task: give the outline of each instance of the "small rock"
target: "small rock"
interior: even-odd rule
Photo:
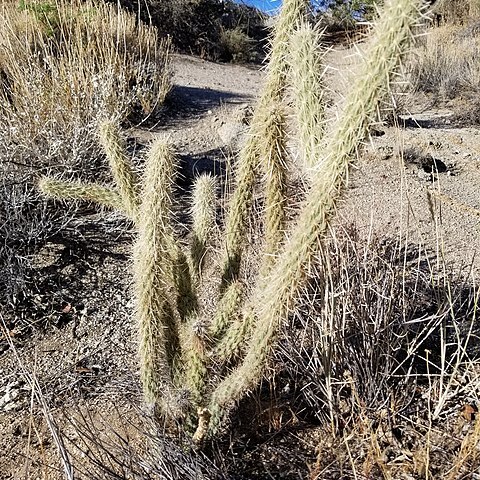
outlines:
[[[425,181],[432,181],[432,174],[427,172],[423,170],[418,170],[417,175],[420,180]]]

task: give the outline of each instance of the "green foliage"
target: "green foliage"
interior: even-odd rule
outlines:
[[[216,60],[241,62],[248,61],[253,61],[263,57],[263,49],[268,30],[265,26],[266,16],[256,9],[235,1],[228,0],[120,0],[121,5],[141,16],[144,21],[153,23],[163,35],[171,37],[174,46],[181,51],[198,54],[202,57]]]
[[[374,19],[376,12],[383,4],[385,0],[334,0],[329,2],[326,9],[325,6],[321,9],[322,15],[322,21],[328,25],[332,30],[339,30],[353,28],[358,21],[370,21]],[[321,4],[326,2],[320,2]]]
[[[235,62],[247,62],[253,60],[253,46],[254,40],[245,33],[242,27],[236,27],[233,29],[228,29],[222,28],[219,39],[219,45],[221,57],[225,60],[231,60]]]
[[[48,2],[30,1],[21,0],[19,4],[19,10],[31,13],[43,27],[47,36],[53,36],[58,29],[60,20],[59,15],[58,8],[56,4]]]

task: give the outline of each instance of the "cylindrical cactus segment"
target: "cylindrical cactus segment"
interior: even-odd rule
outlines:
[[[286,77],[289,70],[289,63],[287,60],[289,54],[290,44],[290,38],[298,22],[304,19],[310,4],[310,0],[284,0],[280,14],[277,19],[274,29],[274,35],[270,52],[267,70],[266,92],[272,95],[273,99],[279,100],[281,97],[286,84]],[[267,102],[262,102],[263,107],[267,106]]]
[[[134,277],[136,294],[139,340],[140,372],[146,401],[158,407],[166,414],[171,415],[176,413],[176,404],[170,402],[176,397],[173,384],[172,373],[174,359],[169,358],[169,345],[173,342],[178,344],[178,334],[173,314],[169,306],[175,303],[173,296],[171,245],[173,238],[169,221],[171,204],[170,199],[171,186],[174,169],[174,156],[171,146],[161,140],[152,145],[147,159],[143,182],[142,201],[140,206],[137,225],[138,229],[138,237],[134,250]]]
[[[98,129],[99,141],[103,148],[106,154],[112,174],[116,183],[126,209],[130,218],[136,218],[138,211],[139,198],[138,191],[138,181],[134,172],[126,151],[126,147],[121,135],[119,127],[114,123],[110,121],[105,121],[100,124]]]
[[[177,297],[176,306],[177,304],[177,310],[182,321],[186,320],[191,314],[197,310],[198,302],[195,285],[192,280],[192,275],[190,263],[187,257],[178,244],[174,243],[170,249],[172,253],[173,279],[175,289]]]
[[[171,221],[172,197],[173,178],[177,167],[176,155],[173,146],[164,140],[156,140],[151,146],[148,152],[146,162],[146,169],[144,183],[148,181],[147,174],[150,166],[156,165],[159,170],[157,179],[159,183],[157,187],[151,186],[155,191],[160,207],[165,214],[157,218],[159,233],[162,242],[163,256],[163,269],[166,281],[171,287],[172,292],[175,292],[176,298],[171,304],[176,306],[179,316],[183,321],[197,306],[197,299],[187,258],[175,237]],[[143,201],[146,194],[144,190],[142,194]],[[145,221],[139,218],[138,222]]]
[[[42,177],[39,182],[39,188],[46,196],[58,199],[91,201],[107,207],[120,210],[127,213],[127,209],[120,195],[115,189],[101,186],[93,183],[86,183],[71,181],[62,181],[46,177]]]
[[[320,249],[320,241],[326,230],[340,192],[346,181],[349,163],[359,144],[367,134],[369,126],[376,118],[380,101],[412,36],[412,27],[418,18],[422,2],[418,0],[388,0],[376,26],[374,39],[363,67],[347,97],[346,106],[333,131],[331,140],[323,154],[322,160],[318,163],[313,184],[289,241],[270,274],[267,282],[260,280],[258,285],[266,287],[256,295],[257,322],[247,348],[247,353],[240,366],[222,381],[212,394],[209,410],[211,414],[210,431],[216,431],[225,408],[230,404],[239,400],[246,391],[258,382],[267,363],[268,357],[280,325],[287,317],[293,306],[301,288],[308,266]]]
[[[219,301],[211,324],[209,330],[209,336],[215,341],[220,338],[227,328],[229,328],[236,318],[236,316],[240,315],[240,308],[242,304],[243,296],[243,287],[240,281],[233,281],[228,287]]]
[[[240,155],[237,170],[237,185],[233,195],[227,216],[225,230],[225,241],[226,255],[223,265],[222,289],[226,288],[231,281],[237,277],[241,259],[245,234],[251,211],[256,169],[261,161],[260,144],[265,136],[265,130],[266,122],[272,101],[277,102],[282,98],[286,83],[288,46],[289,37],[293,31],[297,22],[304,16],[309,5],[309,0],[284,0],[281,12],[277,21],[270,54],[270,59],[267,69],[267,78],[251,123],[250,134]]]
[[[219,362],[223,364],[227,364],[239,357],[249,338],[255,323],[255,312],[251,305],[248,305],[233,321],[228,327],[223,336],[216,346],[214,353]]]
[[[265,225],[265,240],[263,264],[262,269],[268,270],[274,261],[283,239],[285,223],[285,213],[287,186],[287,169],[286,162],[287,158],[286,143],[286,122],[283,110],[280,105],[273,105],[265,123],[265,136],[262,143],[262,165],[265,177],[266,192],[265,203],[266,218]]]
[[[202,175],[196,181],[193,190],[191,202],[191,212],[193,223],[193,235],[191,249],[191,261],[194,272],[198,275],[201,273],[201,268],[209,241],[211,241],[211,235],[214,229],[216,220],[216,179],[210,175]]]
[[[223,263],[221,289],[223,290],[238,276],[248,220],[253,199],[253,194],[255,182],[255,167],[259,157],[258,146],[256,137],[252,135],[247,140],[246,144],[239,157],[236,172],[236,188],[231,199],[227,215],[224,235],[225,247],[225,258]]]
[[[301,22],[291,38],[291,53],[289,57],[292,89],[295,113],[297,120],[299,146],[304,166],[308,168],[313,167],[319,158],[321,153],[319,149],[324,131],[324,119],[323,82],[322,53],[320,45],[321,34],[307,22]]]
[[[184,326],[187,330],[186,335],[186,339],[181,343],[184,345],[183,350],[185,370],[185,375],[186,385],[190,394],[190,398],[193,403],[194,409],[202,405],[204,398],[204,392],[208,377],[207,365],[208,361],[207,351],[206,332],[200,321],[195,317]]]

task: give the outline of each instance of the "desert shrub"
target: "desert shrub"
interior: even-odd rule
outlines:
[[[409,65],[412,87],[417,91],[422,91],[434,94],[444,98],[453,98],[465,94],[478,92],[480,85],[480,66],[478,62],[480,51],[480,38],[479,31],[472,26],[468,27],[445,26],[437,28],[431,28],[419,43],[418,48],[414,51]]]
[[[368,0],[364,1],[354,0],[330,0],[328,1],[314,1],[313,4],[316,8],[317,16],[318,20],[322,26],[333,32],[353,29],[360,22],[368,21],[374,18],[376,11],[376,6],[381,6],[384,0]]]
[[[360,234],[352,225],[335,225],[324,254],[311,269],[310,278],[276,352],[277,369],[283,372],[283,384],[290,385],[299,404],[304,406],[304,418],[316,417],[324,427],[319,443],[318,467],[310,479],[353,478],[355,471],[372,472],[367,478],[400,478],[405,471],[415,472],[414,478],[422,478],[422,470],[427,462],[435,478],[461,479],[455,464],[470,472],[479,466],[479,457],[473,451],[459,453],[461,445],[473,441],[478,442],[478,423],[457,437],[454,433],[458,405],[470,397],[475,398],[477,389],[474,371],[478,366],[478,328],[476,320],[479,292],[468,269],[451,272],[434,253],[399,238],[387,239],[372,232]],[[396,462],[403,448],[408,448],[413,454]],[[461,377],[461,388],[456,382]]]
[[[329,266],[320,271],[312,267],[311,277],[279,350],[279,358],[289,358],[288,364],[296,379],[297,387],[318,416],[329,416],[334,423],[341,417],[342,402],[351,402],[350,413],[363,404],[372,412],[385,404],[392,395],[405,400],[410,392],[405,391],[409,375],[415,375],[419,384],[428,385],[428,376],[454,371],[458,363],[471,358],[474,347],[470,329],[474,326],[477,292],[468,284],[466,272],[447,273],[443,266],[437,270],[435,255],[417,246],[407,244],[399,239],[385,239],[373,234],[366,241],[353,226],[341,226],[329,240],[328,247],[318,264]],[[425,359],[425,349],[429,350],[428,365]],[[350,395],[355,388],[355,397]]]
[[[170,36],[173,44],[179,51],[197,54],[204,58],[232,60],[233,56],[226,48],[224,35],[231,31],[233,36],[238,36],[240,30],[251,38],[249,49],[258,53],[256,57],[246,56],[246,60],[255,60],[262,57],[263,50],[269,30],[265,26],[266,16],[256,9],[234,1],[206,0],[162,0],[156,1],[144,0],[140,2],[129,0],[120,0],[123,6],[133,12],[138,13],[143,20],[151,23],[156,26],[163,36]]]
[[[222,29],[219,40],[219,46],[221,58],[225,60],[231,60],[235,62],[246,62],[252,60],[253,56],[253,39],[246,34],[240,27],[237,27],[231,30],[227,29]]]
[[[3,2],[0,24],[0,131],[3,141],[2,150],[15,147],[15,156],[23,162],[47,165],[61,161],[73,166],[81,162],[83,168],[89,168],[88,163],[80,161],[90,157],[95,145],[95,128],[100,118],[112,118],[122,121],[135,114],[146,117],[160,107],[170,87],[170,76],[168,68],[168,43],[159,40],[155,29],[137,23],[134,16],[101,3],[76,2],[24,2],[21,8],[14,2]]]
[[[433,5],[434,19],[437,24],[445,23],[448,24],[466,24],[471,20],[477,18],[480,14],[480,2],[477,0],[439,0]]]
[[[141,120],[153,114],[160,108],[170,88],[168,41],[160,40],[155,29],[139,23],[133,15],[108,5],[91,1],[42,1],[26,0],[21,3],[14,1],[1,2],[0,9],[0,173],[3,179],[0,230],[0,265],[7,271],[11,282],[16,278],[15,285],[3,290],[11,300],[28,276],[28,258],[53,230],[63,222],[59,211],[47,211],[44,202],[38,202],[34,186],[35,178],[48,171],[61,171],[64,176],[71,177],[82,171],[83,175],[98,177],[105,169],[103,156],[98,154],[97,127],[99,121],[107,117],[118,121]]]
[[[26,296],[31,290],[31,278],[29,266],[29,257],[46,238],[56,232],[62,223],[58,221],[59,213],[48,210],[31,184],[27,182],[12,181],[4,178],[0,185],[0,219],[0,236],[2,240],[0,246],[0,304],[9,304],[14,307],[21,304]],[[66,214],[63,211],[61,217],[66,218]]]

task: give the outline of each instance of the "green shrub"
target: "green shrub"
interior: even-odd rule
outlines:
[[[122,6],[135,13],[140,15],[143,20],[156,26],[163,37],[171,36],[174,47],[183,52],[198,54],[203,58],[231,60],[236,53],[242,56],[244,51],[248,60],[252,50],[256,53],[256,57],[263,58],[263,48],[265,47],[268,30],[265,26],[266,16],[256,9],[230,0],[160,0],[156,1],[148,0],[121,0]],[[241,49],[234,45],[239,41],[232,38],[240,34],[236,32],[241,32],[251,38],[248,47],[245,42],[246,38],[240,39]],[[224,35],[231,35],[232,39],[227,39]]]
[[[228,61],[241,62],[247,62],[254,59],[253,52],[254,54],[253,48],[254,40],[245,33],[241,27],[237,27],[231,30],[222,28],[219,40],[219,49],[221,58]]]

